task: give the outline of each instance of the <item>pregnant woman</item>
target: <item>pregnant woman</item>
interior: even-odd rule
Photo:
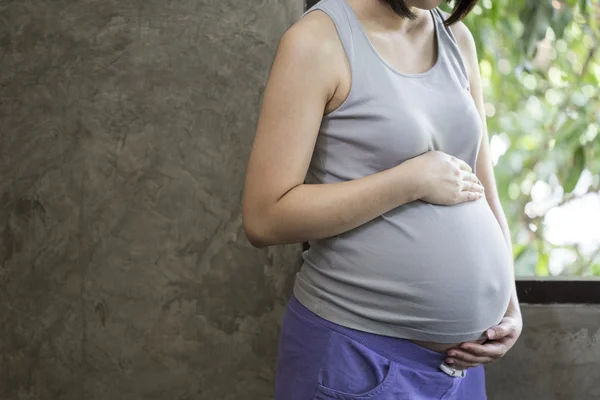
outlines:
[[[477,0],[457,0],[451,17],[438,10],[440,0],[322,0],[282,36],[267,85],[257,132],[248,167],[243,203],[244,228],[251,243],[258,247],[290,243],[309,242],[282,325],[275,387],[276,400],[346,399],[415,400],[446,399],[481,400],[486,398],[483,365],[503,356],[513,346],[523,327],[515,290],[509,231],[498,199],[489,151],[478,63],[473,38],[461,19],[472,9]]]

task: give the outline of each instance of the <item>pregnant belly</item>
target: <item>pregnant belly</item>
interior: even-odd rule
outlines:
[[[357,315],[389,325],[395,324],[416,332],[412,338],[435,337],[435,342],[448,342],[442,338],[465,337],[476,339],[488,328],[499,322],[508,304],[512,288],[511,275],[511,259],[501,230],[486,201],[484,199],[454,206],[439,206],[419,201],[413,202],[393,210],[365,225],[317,245],[313,255],[308,255],[309,266],[326,265],[306,274],[316,286],[323,282],[324,299],[351,310]]]

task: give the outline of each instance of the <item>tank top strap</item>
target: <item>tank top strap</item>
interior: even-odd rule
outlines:
[[[355,63],[360,61],[368,49],[367,45],[363,36],[362,29],[355,17],[352,10],[345,0],[322,0],[305,12],[303,16],[313,11],[320,10],[329,16],[335,25],[338,35],[346,54],[354,79],[358,78],[354,74],[356,68]]]
[[[448,15],[436,7],[432,12],[438,33],[437,37],[439,41],[438,47],[441,59],[441,61],[446,65],[444,69],[453,74],[464,89],[469,90],[469,79],[467,69],[457,41],[450,27],[445,26],[444,23]]]

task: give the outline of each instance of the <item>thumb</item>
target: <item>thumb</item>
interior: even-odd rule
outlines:
[[[487,330],[486,335],[488,339],[493,340],[502,338],[510,334],[511,329],[510,324],[503,322],[498,325]]]

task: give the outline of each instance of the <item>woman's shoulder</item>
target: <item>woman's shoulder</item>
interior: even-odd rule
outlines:
[[[336,26],[326,13],[316,10],[306,14],[290,27],[282,36],[279,43],[277,52],[279,57],[283,57],[287,59],[290,65],[307,68],[313,72],[321,71],[332,77],[336,77],[335,71],[344,66],[344,49],[338,35]]]
[[[280,41],[280,45],[285,45],[292,46],[297,49],[318,54],[329,51],[339,42],[336,26],[332,20],[326,13],[319,10],[315,10],[306,14],[292,25],[283,35]]]

